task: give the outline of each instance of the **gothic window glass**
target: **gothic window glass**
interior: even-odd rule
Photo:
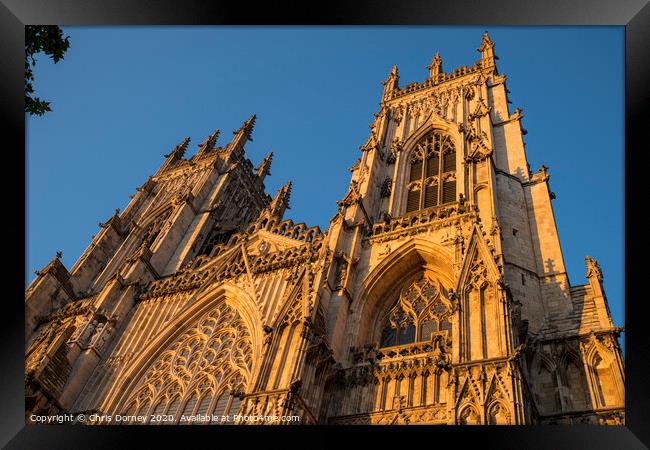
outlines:
[[[227,231],[219,230],[213,230],[213,231],[209,238],[205,242],[202,247],[198,255],[210,255],[214,247],[220,244],[226,244],[235,231],[233,230],[225,230]]]
[[[405,345],[417,341],[430,341],[435,334],[444,334],[451,338],[451,318],[452,314],[451,302],[446,296],[444,288],[427,278],[423,277],[402,290],[396,302],[387,314],[384,320],[380,341],[380,348],[401,345]]]
[[[207,393],[202,399],[198,406],[196,414],[199,415],[204,415],[208,413],[208,408],[212,399],[212,396]]]
[[[456,153],[454,145],[450,137],[436,130],[431,132],[422,138],[416,145],[410,161],[406,211],[410,212],[456,201]]]
[[[197,393],[193,393],[187,401],[183,409],[180,414],[182,415],[186,415],[187,416],[192,415],[193,411],[198,399],[198,395]]]
[[[235,396],[236,397],[233,397],[229,411],[229,414],[232,415],[238,414],[241,406],[242,401],[239,397]]]
[[[139,409],[138,410],[137,415],[145,415],[147,414],[150,407],[150,403],[149,399],[146,399],[141,405]]]
[[[239,392],[244,390],[252,368],[252,342],[250,332],[236,310],[223,301],[210,312],[199,320],[164,350],[147,370],[133,393],[127,398],[126,405],[138,404],[138,414],[146,414],[148,409],[154,404],[152,414],[168,414],[180,417],[181,415],[218,413],[226,410],[230,396],[228,392],[234,391]],[[224,392],[216,402],[216,407],[212,407],[216,392]]]
[[[167,402],[166,403],[166,398],[162,398],[154,409],[152,413],[154,416],[161,415],[164,413]]]
[[[409,190],[407,200],[407,211],[414,211],[419,209],[420,191],[419,189],[412,189],[414,190]]]
[[[430,339],[431,335],[432,332],[437,331],[437,324],[435,321],[431,320],[426,320],[421,324],[420,331],[420,340],[426,340]]]
[[[163,418],[165,419],[163,423],[167,424],[171,424],[173,421],[174,417],[173,413],[177,411],[180,403],[180,397],[177,396],[174,400],[171,401],[167,410],[171,413],[167,415]]]
[[[219,397],[219,398],[215,406],[214,415],[219,416],[225,415],[226,413],[226,409],[229,398],[229,396],[225,393]]]
[[[383,330],[380,345],[380,347],[387,347],[397,345],[397,333],[395,328],[388,326],[386,326]]]
[[[405,344],[410,343],[415,341],[415,327],[413,323],[409,323],[403,328],[399,328],[399,340],[400,344]]]

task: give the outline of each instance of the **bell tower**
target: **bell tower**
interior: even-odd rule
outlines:
[[[330,403],[321,411],[330,423],[384,423],[519,424],[553,421],[552,415],[565,414],[592,403],[566,402],[545,410],[546,399],[554,395],[530,366],[541,343],[556,340],[548,348],[573,348],[586,340],[573,318],[583,303],[593,301],[604,312],[598,286],[569,286],[553,216],[547,166],[532,174],[527,166],[521,108],[510,112],[506,76],[498,73],[494,43],[486,31],[479,46],[480,60],[445,73],[440,54],[434,54],[426,79],[400,87],[396,65],[384,82],[379,112],[374,115],[367,141],[360,148],[361,156],[350,169],[352,176],[347,194],[338,203],[339,209],[329,225],[328,243],[334,257],[322,297],[328,318],[328,341],[341,368],[325,391]],[[554,389],[579,391],[588,378],[588,360],[577,358],[574,366],[553,369],[559,380]],[[616,354],[620,349],[610,354],[610,367],[619,367],[609,382],[622,386],[622,372]],[[606,320],[598,331],[615,339],[616,332]],[[609,420],[592,414],[586,421]]]
[[[271,172],[272,151],[255,168],[244,152],[251,139],[257,116],[247,119],[224,147],[219,145],[220,131],[213,131],[188,158],[189,137],[167,152],[158,171],[139,187],[124,211],[112,214],[75,265],[68,269],[60,262],[60,252],[38,274],[25,293],[27,414],[31,413],[94,412],[140,416],[165,416],[168,424],[186,424],[191,416],[211,425],[232,414],[235,423],[247,423],[243,416],[294,417],[307,424],[449,424],[624,423],[624,363],[608,307],[602,270],[595,258],[585,257],[587,284],[570,285],[553,213],[549,167],[529,170],[522,108],[510,109],[506,77],[497,70],[494,41],[484,33],[474,64],[445,70],[437,52],[419,81],[401,85],[396,65],[382,83],[380,103],[350,173],[349,186],[326,230],[286,218],[293,184],[285,183],[272,198],[263,185]]]
[[[231,234],[242,229],[272,202],[270,196],[265,193],[264,178],[270,171],[271,154],[255,169],[244,153],[244,146],[251,138],[255,120],[254,114],[234,134],[232,141],[224,147],[217,146],[219,131],[211,133],[191,157],[185,158],[191,138],[186,138],[169,152],[157,172],[138,188],[124,211],[117,210],[106,222],[99,224],[100,230],[86,250],[69,270],[59,260],[60,254],[38,274],[26,291],[25,308],[27,352],[26,370],[28,397],[28,411],[61,411],[70,408],[82,391],[85,381],[108,351],[118,340],[117,336],[128,323],[130,312],[138,304],[140,296],[148,284],[177,272],[189,262],[210,255],[218,244],[226,242]],[[280,200],[275,199],[275,208],[284,210]]]

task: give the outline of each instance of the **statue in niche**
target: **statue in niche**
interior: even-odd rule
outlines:
[[[335,283],[335,288],[337,289],[342,288],[345,286],[345,282],[347,277],[348,261],[342,258],[339,263],[339,267]]]
[[[88,342],[90,338],[93,334],[98,324],[98,320],[93,320],[91,323],[87,324],[87,325],[81,336],[78,341],[79,344],[83,346],[84,345]]]

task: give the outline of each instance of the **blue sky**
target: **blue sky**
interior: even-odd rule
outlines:
[[[53,111],[42,117],[27,117],[27,251],[26,284],[34,278],[33,272],[49,262],[57,250],[63,250],[63,263],[70,268],[115,208],[124,208],[135,191],[161,164],[166,153],[187,136],[192,137],[191,150],[216,129],[222,129],[219,144],[223,145],[252,112],[259,116],[252,141],[247,146],[248,157],[256,164],[270,149],[276,153],[266,191],[273,193],[290,178],[293,182],[291,208],[285,216],[326,228],[348,186],[351,167],[368,135],[373,112],[378,112],[383,80],[393,64],[399,65],[401,86],[425,79],[430,58],[439,50],[445,71],[476,62],[482,33],[487,29],[495,43],[499,71],[506,74],[512,107],[523,108],[527,156],[534,171],[543,163],[550,167],[550,187],[558,195],[553,204],[567,268],[572,285],[585,283],[584,255],[597,258],[603,270],[605,286],[615,323],[623,326],[624,270],[624,130],[624,29],[620,27],[83,27],[66,27],[72,45],[60,64],[40,57],[35,72],[35,95],[52,102]]]

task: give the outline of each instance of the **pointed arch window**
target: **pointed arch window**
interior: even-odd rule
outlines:
[[[225,302],[221,302],[211,311],[196,322],[165,349],[145,372],[136,389],[125,402],[129,411],[134,409],[134,404],[138,405],[137,410],[139,415],[153,414],[172,415],[177,423],[185,424],[194,423],[210,423],[203,419],[213,413],[235,414],[241,406],[241,397],[246,389],[253,365],[253,342],[249,329],[237,310]],[[197,415],[197,421],[182,420],[182,415],[188,416]]]
[[[429,341],[436,335],[445,335],[451,338],[452,307],[445,290],[440,284],[434,284],[430,279],[423,277],[403,290],[396,303],[390,310],[384,319],[379,348],[408,344],[417,341]]]
[[[410,162],[407,190],[406,213],[456,201],[456,150],[451,137],[435,129],[426,135],[417,143]]]

